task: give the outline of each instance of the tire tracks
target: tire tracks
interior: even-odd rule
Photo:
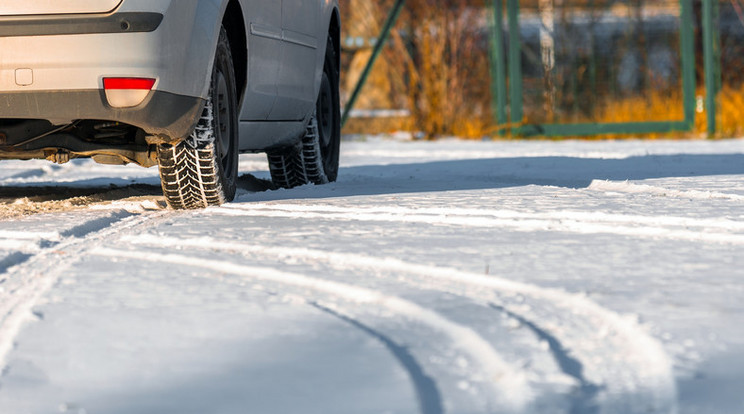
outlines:
[[[415,358],[406,347],[399,344],[389,337],[357,320],[341,314],[333,310],[318,303],[312,303],[311,305],[323,312],[341,320],[358,329],[382,343],[390,352],[394,356],[401,366],[405,368],[415,389],[421,414],[444,414],[444,410],[442,400],[442,396],[436,383],[424,370]]]
[[[34,256],[23,251],[16,251],[9,254],[4,258],[0,262],[0,274],[5,273],[10,268],[24,263]],[[6,278],[0,276],[0,287],[6,280]]]
[[[616,181],[594,180],[587,188],[587,190],[602,192],[610,192],[645,195],[659,197],[698,200],[727,200],[739,202],[744,201],[744,196],[739,194],[725,193],[717,191],[681,190],[643,184],[636,184],[626,181],[620,182]]]
[[[135,213],[124,209],[113,211],[61,232],[55,233],[43,233],[43,237],[35,241],[36,251],[32,254],[21,252],[11,253],[10,258],[16,257],[15,263],[11,262],[13,266],[2,269],[0,289],[0,369],[5,365],[7,356],[13,347],[14,340],[26,322],[34,319],[33,308],[41,297],[48,292],[71,265],[81,260],[87,252],[110,237],[117,236],[123,231],[142,225],[167,213],[164,212],[148,213]]]
[[[559,211],[543,213],[523,212],[508,210],[484,210],[449,208],[423,208],[387,207],[353,208],[322,205],[268,204],[256,203],[248,206],[228,205],[223,208],[209,210],[210,214],[218,214],[231,216],[266,217],[311,220],[326,220],[401,223],[441,225],[480,228],[507,228],[514,231],[524,232],[547,231],[580,234],[611,234],[642,238],[652,238],[740,245],[744,244],[744,222],[724,219],[706,219],[683,217],[627,215],[585,211]]]
[[[571,355],[570,351],[565,348],[558,338],[522,316],[511,311],[500,305],[495,304],[491,304],[492,308],[507,315],[532,331],[537,338],[547,343],[550,351],[554,359],[564,374],[568,375],[576,381],[578,385],[575,389],[572,398],[569,414],[599,414],[600,407],[597,402],[597,396],[602,387],[591,382],[585,377],[583,365],[577,357]]]
[[[533,400],[533,392],[523,371],[506,362],[488,342],[470,328],[456,323],[431,310],[399,297],[387,295],[381,292],[348,284],[322,279],[312,278],[301,274],[280,271],[273,268],[241,265],[177,254],[162,254],[138,251],[101,248],[93,249],[91,253],[99,256],[178,265],[204,269],[312,291],[330,296],[348,302],[356,307],[376,307],[429,328],[447,337],[453,348],[467,355],[475,362],[475,366],[482,378],[481,382],[487,387],[488,412],[523,413]]]
[[[584,399],[589,407],[596,401],[605,413],[645,412],[650,409],[655,412],[675,413],[677,408],[676,382],[673,372],[673,363],[660,343],[649,335],[635,320],[617,314],[580,295],[512,281],[493,276],[486,276],[445,268],[414,264],[390,258],[381,259],[370,256],[350,253],[337,253],[301,248],[273,247],[221,241],[210,238],[184,239],[147,236],[136,236],[123,239],[131,244],[167,248],[175,247],[208,249],[282,259],[299,259],[309,263],[322,262],[337,270],[360,269],[380,278],[379,272],[390,272],[397,276],[394,280],[425,289],[437,289],[476,301],[486,307],[496,306],[518,316],[536,328],[538,336],[549,335],[559,347],[553,352],[566,374],[578,380],[579,392],[583,386],[599,388],[596,394]],[[569,353],[582,365],[581,373],[566,366],[567,359],[560,360]],[[405,279],[401,274],[414,275]]]

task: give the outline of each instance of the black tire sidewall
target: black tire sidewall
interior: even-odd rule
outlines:
[[[329,38],[326,50],[323,71],[331,85],[332,101],[333,121],[332,133],[329,145],[321,148],[321,153],[324,171],[328,180],[332,182],[336,180],[338,175],[340,152],[340,116],[339,73],[336,64],[336,52],[331,38]],[[317,112],[317,116],[323,116],[320,112],[320,102],[316,103]],[[321,100],[319,95],[318,101]]]
[[[219,169],[226,202],[234,198],[237,186],[239,156],[239,133],[237,93],[237,85],[230,47],[225,30],[222,29],[216,50],[214,66],[211,81],[211,88],[214,117],[213,125],[215,136],[214,148],[217,165]],[[219,125],[218,118],[218,93],[217,88],[218,72],[223,75],[227,84],[228,92],[228,113],[231,135],[227,162],[223,162],[222,146],[218,140],[218,131]]]

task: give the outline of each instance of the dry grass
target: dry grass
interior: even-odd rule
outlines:
[[[733,137],[740,137],[744,136],[744,85],[736,87],[724,87],[721,92],[720,105],[719,135],[724,138]]]
[[[615,123],[678,120],[683,118],[683,101],[680,93],[669,93],[655,92],[650,94],[605,102],[597,111],[595,118],[575,116],[565,121],[572,123]],[[720,95],[717,138],[744,137],[744,85],[737,87],[724,87]],[[496,137],[498,129],[511,126],[499,126],[494,124],[489,114],[478,113],[458,117],[452,125],[452,133],[456,136],[465,139],[481,139],[485,137]],[[414,117],[402,118],[351,119],[344,130],[345,133],[389,133],[397,131],[418,131]],[[694,130],[689,132],[657,133],[641,135],[629,134],[602,135],[581,137],[588,140],[636,138],[653,139],[675,138],[696,139],[707,137],[707,115],[704,111],[696,113]],[[704,89],[699,89],[696,96],[704,96]],[[527,118],[525,124],[539,122]]]
[[[631,122],[682,119],[683,101],[680,93],[671,94],[659,92],[655,92],[647,97],[636,97],[608,103],[604,108],[599,117],[599,122]],[[719,100],[718,117],[718,132],[714,138],[728,138],[744,136],[744,85],[736,87],[726,86],[722,88]],[[660,133],[643,135],[642,138],[652,139],[657,138],[700,138],[707,137],[707,111],[696,112],[694,130],[686,133]],[[697,97],[705,96],[705,91],[703,88],[697,90]],[[628,135],[613,136],[619,138],[628,137]],[[606,136],[589,138],[608,138]]]
[[[642,96],[633,96],[622,99],[610,100],[600,106],[594,118],[574,116],[565,123],[618,123],[675,120],[683,120],[683,100],[680,92],[671,93],[667,92],[656,91]],[[718,126],[718,132],[714,138],[728,138],[744,136],[744,85],[737,87],[725,86],[721,91],[719,103]],[[688,132],[655,133],[649,134],[623,134],[588,136],[579,138],[590,140],[634,138],[655,139],[673,138],[696,139],[707,137],[707,114],[705,110],[696,113],[695,122],[693,130]],[[483,132],[473,132],[474,137],[482,133],[488,134],[489,129],[493,130],[494,126],[485,126]],[[705,96],[705,89],[699,89],[696,96]],[[533,122],[527,117],[525,124]]]
[[[678,121],[684,119],[683,99],[680,92],[654,91],[649,94],[635,96],[609,101],[599,108],[597,118],[592,122],[605,123],[621,123],[667,121]],[[671,133],[633,134],[622,134],[595,136],[587,137],[587,139],[630,138],[639,138],[654,139],[674,137],[692,138],[697,136],[698,129],[697,124],[694,132],[688,133],[675,132]]]
[[[368,134],[372,135],[381,134],[388,134],[400,131],[412,131],[416,129],[412,127],[414,123],[412,117],[396,117],[394,118],[350,118],[344,127],[342,132],[345,134]]]

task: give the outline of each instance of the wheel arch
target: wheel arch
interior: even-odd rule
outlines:
[[[239,2],[235,0],[207,0],[196,2],[193,12],[194,28],[191,32],[191,39],[188,57],[185,61],[199,66],[200,70],[204,69],[195,80],[201,92],[199,96],[205,100],[208,95],[215,54],[221,28],[225,22],[229,22],[233,31],[241,25],[245,28],[242,12],[236,17],[231,12],[236,6],[230,4]],[[239,37],[234,33],[236,42],[240,43]],[[245,85],[245,79],[242,84]]]
[[[233,59],[233,64],[236,78],[238,97],[238,104],[240,107],[247,86],[248,64],[247,39],[246,34],[246,26],[242,9],[239,0],[230,0],[223,14],[222,24],[226,29]]]
[[[341,21],[339,7],[337,1],[321,2],[323,20],[318,30],[317,38],[318,42],[319,50],[316,63],[315,86],[315,95],[319,93],[326,52],[327,46],[327,40],[330,36],[336,55],[335,63],[336,69],[340,74],[341,58]],[[309,122],[311,111],[305,120],[306,123]]]
[[[173,45],[183,45],[181,58],[168,60],[168,73],[181,84],[187,85],[181,93],[185,95],[201,98],[201,108],[206,101],[209,90],[215,55],[221,27],[225,24],[228,31],[232,53],[238,54],[238,58],[233,60],[240,62],[242,54],[243,67],[238,63],[235,68],[239,89],[238,97],[242,102],[243,92],[247,86],[247,55],[245,26],[242,11],[238,0],[199,0],[201,1],[171,3],[166,20],[169,25],[168,35],[163,39],[163,50],[174,49]],[[198,113],[202,113],[200,107]]]
[[[334,7],[331,17],[328,31],[330,38],[331,36],[333,46],[336,53],[336,69],[340,71],[340,63],[341,33],[341,27],[340,12],[338,7]]]

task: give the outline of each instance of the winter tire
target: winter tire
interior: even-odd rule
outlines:
[[[209,94],[200,119],[193,133],[184,141],[176,145],[160,145],[158,149],[161,183],[167,203],[174,209],[196,209],[225,203],[233,200],[236,190],[238,167],[238,118],[236,81],[231,52],[226,31],[222,28],[217,46]]]
[[[340,127],[339,80],[336,52],[332,41],[329,37],[327,44],[324,67],[319,93],[315,109],[301,142],[296,145],[269,152],[268,156],[271,175],[274,184],[283,188],[290,188],[310,183],[318,185],[336,181],[338,173],[340,149]]]

